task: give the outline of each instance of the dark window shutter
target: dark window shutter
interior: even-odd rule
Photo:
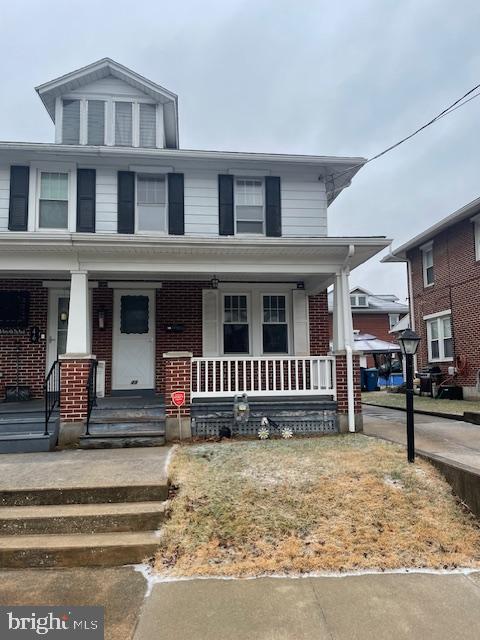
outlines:
[[[10,189],[9,212],[9,218],[8,229],[14,231],[27,231],[28,227],[28,209],[29,187],[29,167],[25,166],[11,166],[10,171]]]
[[[118,219],[117,228],[119,233],[133,234],[135,229],[135,224],[134,220],[135,214],[135,173],[127,171],[118,171]]]
[[[266,205],[266,236],[279,237],[282,235],[281,209],[280,177],[265,176],[265,183]]]
[[[234,235],[234,214],[233,175],[219,174],[218,179],[219,209],[219,235]]]
[[[184,235],[184,173],[168,173],[168,232],[172,235]]]
[[[77,169],[77,232],[82,232],[95,233],[95,227],[96,188],[96,169]]]

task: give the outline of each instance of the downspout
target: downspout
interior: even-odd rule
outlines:
[[[349,323],[344,309],[343,317],[344,327],[345,348],[346,358],[347,380],[347,402],[348,428],[349,432],[355,432],[355,414],[354,391],[354,377],[353,354],[353,349],[350,340],[351,333],[349,329]],[[342,271],[349,272],[350,263],[355,251],[354,245],[349,245],[349,247],[347,255],[342,266]],[[347,298],[350,294],[349,290],[347,291],[342,285],[342,291],[344,298],[344,304],[347,300]],[[348,334],[348,339],[345,338]]]

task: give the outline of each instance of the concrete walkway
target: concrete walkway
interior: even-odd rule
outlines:
[[[264,578],[252,580],[195,580],[156,584],[150,596],[145,601],[135,635],[135,640],[281,640],[405,640],[424,638],[430,640],[472,640],[477,637],[480,626],[480,573],[468,575],[436,575],[426,574],[366,575],[341,577],[286,579]]]
[[[30,491],[36,489],[62,489],[71,488],[157,485],[165,485],[166,481],[165,463],[171,447],[164,447],[88,450],[67,450],[55,452],[43,452],[0,455],[0,492],[9,490],[22,491]]]
[[[417,414],[415,414],[415,445],[418,450],[467,466],[480,472],[480,426],[453,419],[449,419]],[[364,433],[386,439],[395,442],[406,444],[406,413],[398,410],[362,404],[364,419]]]

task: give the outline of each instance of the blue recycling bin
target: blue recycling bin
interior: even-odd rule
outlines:
[[[378,370],[375,368],[368,368],[363,371],[364,381],[364,387],[367,392],[376,391],[378,387]]]

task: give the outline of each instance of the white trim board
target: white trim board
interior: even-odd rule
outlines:
[[[443,311],[437,312],[423,316],[423,320],[428,320],[432,319],[446,315],[451,315],[451,309],[448,309]]]

